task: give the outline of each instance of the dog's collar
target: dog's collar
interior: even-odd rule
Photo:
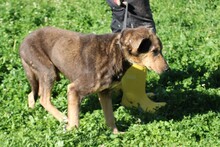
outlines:
[[[134,67],[140,70],[145,71],[147,69],[145,68],[147,67],[143,66],[133,63],[132,66],[133,67]]]

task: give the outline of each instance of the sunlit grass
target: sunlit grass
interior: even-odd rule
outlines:
[[[160,76],[153,72],[148,72],[146,90],[157,94],[153,99],[156,101],[166,101],[168,105],[154,114],[145,113],[137,109],[128,109],[118,104],[114,103],[115,116],[117,121],[117,125],[121,131],[127,132],[121,135],[113,135],[109,129],[105,125],[103,114],[96,95],[89,96],[82,102],[80,118],[81,124],[79,128],[69,132],[64,132],[64,125],[58,122],[40,106],[38,100],[35,108],[31,111],[27,106],[27,96],[30,91],[30,87],[26,79],[18,54],[19,45],[23,38],[30,32],[40,27],[47,26],[54,26],[75,31],[86,33],[110,33],[111,12],[105,1],[101,0],[94,1],[90,0],[73,1],[43,0],[37,2],[32,0],[12,1],[1,0],[0,5],[0,105],[0,146],[102,146],[194,146],[220,146],[220,112],[220,49],[219,37],[220,27],[219,23],[220,13],[220,1],[210,0],[179,1],[173,0],[169,0],[161,1],[157,0],[151,1],[152,10],[157,28],[157,33],[163,43],[163,52],[172,69],[167,73]],[[66,113],[67,106],[66,97],[66,87],[68,83],[67,79],[62,78],[60,82],[56,84],[53,90],[53,97],[52,101],[62,112]]]

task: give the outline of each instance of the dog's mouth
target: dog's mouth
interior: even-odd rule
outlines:
[[[163,68],[153,68],[150,66],[146,66],[148,69],[153,71],[157,73],[157,74],[161,74],[169,70],[170,69],[169,66],[167,66]]]

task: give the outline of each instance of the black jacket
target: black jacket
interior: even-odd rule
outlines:
[[[129,28],[141,26],[146,26],[153,29],[155,32],[155,25],[151,11],[150,6],[149,0],[126,0],[128,3],[128,12],[127,21],[126,23]],[[114,0],[106,0],[111,8],[112,12],[112,21],[111,28],[113,32],[120,32],[123,28],[122,29],[123,24],[125,11],[125,7],[123,4],[120,6],[116,5],[113,1]]]

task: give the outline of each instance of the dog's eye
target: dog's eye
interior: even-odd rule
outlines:
[[[154,55],[158,55],[159,54],[159,50],[157,49],[156,49],[152,50],[152,51]]]
[[[148,39],[143,39],[138,49],[139,54],[140,53],[144,53],[149,51],[151,45],[151,41]]]

